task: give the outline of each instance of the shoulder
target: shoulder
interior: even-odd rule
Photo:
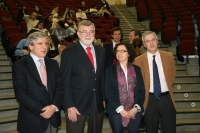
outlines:
[[[111,45],[112,45],[112,42],[110,42],[106,44],[102,47],[107,48]]]
[[[159,50],[161,56],[172,57],[173,57],[173,54],[170,52],[165,51],[161,50]]]

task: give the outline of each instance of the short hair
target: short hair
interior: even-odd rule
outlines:
[[[120,30],[121,35],[122,33],[122,29],[119,27],[114,27],[111,31],[112,36],[113,35],[115,31],[119,31]]]
[[[38,31],[33,33],[32,33],[28,36],[27,41],[27,46],[31,46],[29,45],[33,46],[35,42],[36,41],[41,38],[46,38],[48,41],[48,38],[45,33]]]
[[[142,35],[140,31],[136,29],[133,29],[129,32],[133,32],[134,30],[134,36],[139,36],[141,39]]]
[[[158,37],[156,33],[152,31],[145,31],[142,35],[142,39],[143,43],[145,43],[145,39],[144,41],[145,36],[149,35],[150,34],[154,34],[155,37],[158,41]]]
[[[27,37],[32,33],[37,32],[40,30],[32,29],[28,32]]]
[[[113,51],[116,57],[116,51],[118,47],[118,46],[122,45],[126,47],[127,50],[129,55],[128,60],[128,62],[133,63],[136,56],[135,52],[131,44],[130,44],[126,42],[123,42],[116,44]]]
[[[64,22],[61,20],[60,20],[56,23],[63,28],[65,28]]]
[[[94,23],[90,22],[92,21],[86,20],[82,20],[78,25],[78,30],[76,31],[79,31],[80,27],[83,26],[88,26],[92,25],[92,26],[95,32],[95,27]]]

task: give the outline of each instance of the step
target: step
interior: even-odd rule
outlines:
[[[175,89],[174,88],[173,93],[200,93],[200,88],[198,89]]]
[[[0,118],[0,124],[10,123],[18,121],[17,120],[17,116],[9,116],[11,117]]]
[[[175,102],[200,102],[200,97],[188,97],[186,98],[175,98]]]
[[[0,133],[18,133],[18,131],[16,131],[17,127],[17,122],[16,121],[14,122],[9,122],[11,123],[8,122],[0,125]],[[12,121],[13,121],[13,120],[12,119]]]
[[[9,86],[0,86],[0,90],[9,89],[13,89],[13,86],[11,85],[7,85]]]
[[[200,112],[197,113],[193,112],[189,112],[185,113],[177,113],[176,115],[176,119],[198,119],[196,118],[200,119]]]
[[[8,60],[0,60],[0,66],[7,65],[11,65],[13,63]]]
[[[3,118],[14,116],[17,116],[18,114],[18,110],[10,110],[8,111],[1,111],[0,114],[0,119]]]
[[[14,98],[10,99],[8,99],[0,100],[0,107],[5,106],[19,105],[18,101]]]
[[[184,125],[199,125],[200,123],[200,119],[196,118],[198,119],[178,119],[176,120],[176,124],[177,126]]]
[[[186,65],[177,65],[176,68],[177,71],[183,70],[187,70],[186,67]]]
[[[199,77],[176,77],[175,80],[175,82],[184,82],[186,83],[190,82],[199,83],[200,80]]]
[[[14,110],[19,109],[19,105],[9,105],[7,106],[0,106],[0,112],[5,111]]]
[[[0,80],[0,86],[9,86],[13,85],[13,84],[12,80]]]
[[[0,80],[11,80],[12,78],[12,73],[0,73]]]
[[[0,55],[0,60],[7,60],[8,59],[7,55]]]
[[[0,73],[12,72],[12,66],[8,65],[9,66],[0,66]]]
[[[200,107],[198,108],[179,108],[175,109],[177,110],[177,113],[199,113],[200,111]]]
[[[0,55],[6,55],[6,53],[4,49],[0,49]]]
[[[0,44],[0,49],[4,49],[5,48],[1,45]]]
[[[0,96],[0,100],[13,99],[17,98],[14,96],[16,95],[3,95],[5,96]]]
[[[3,96],[10,95],[14,95],[14,89],[3,89],[1,90],[0,91],[0,97]]]
[[[199,74],[192,74],[180,73],[176,72],[176,77],[182,78],[183,77],[199,77]]]
[[[20,133],[18,131],[14,130],[10,131],[6,131],[0,132],[1,133]]]
[[[176,108],[199,108],[200,106],[200,101],[176,101],[175,105],[176,103]]]
[[[184,90],[187,89],[185,90],[189,89],[193,90],[194,89],[200,89],[200,84],[198,83],[193,84],[181,83],[174,83],[173,86],[174,91],[176,89],[180,90]]]

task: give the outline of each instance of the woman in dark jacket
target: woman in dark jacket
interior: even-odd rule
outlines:
[[[35,6],[35,11],[37,14],[37,20],[42,21],[44,21],[44,16],[39,6]]]
[[[27,9],[25,4],[22,4],[19,10],[18,9],[17,21],[19,22],[23,20],[24,16],[24,15],[28,15]]]
[[[135,53],[133,47],[129,44],[124,43],[120,43],[115,45],[114,52],[116,55],[117,63],[111,66],[106,69],[105,86],[105,93],[107,101],[106,111],[108,114],[110,123],[113,133],[124,133],[125,129],[129,133],[138,133],[139,127],[135,127],[135,121],[137,113],[142,113],[143,111],[143,104],[145,97],[145,92],[144,85],[141,72],[139,67],[131,63],[134,61]]]

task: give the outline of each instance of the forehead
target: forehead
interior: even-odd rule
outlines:
[[[134,35],[135,31],[131,31],[130,34],[131,35],[135,36]]]
[[[48,39],[45,37],[44,37],[37,39],[34,43],[34,44],[43,43],[48,43]]]
[[[113,34],[120,34],[122,32],[119,30],[115,31],[114,30]]]
[[[146,39],[150,39],[155,38],[155,35],[152,33],[147,35],[143,38]]]
[[[94,30],[93,26],[92,25],[88,26],[83,25],[81,26],[80,26],[79,30],[82,30],[80,31],[85,30],[91,31],[89,30]]]

